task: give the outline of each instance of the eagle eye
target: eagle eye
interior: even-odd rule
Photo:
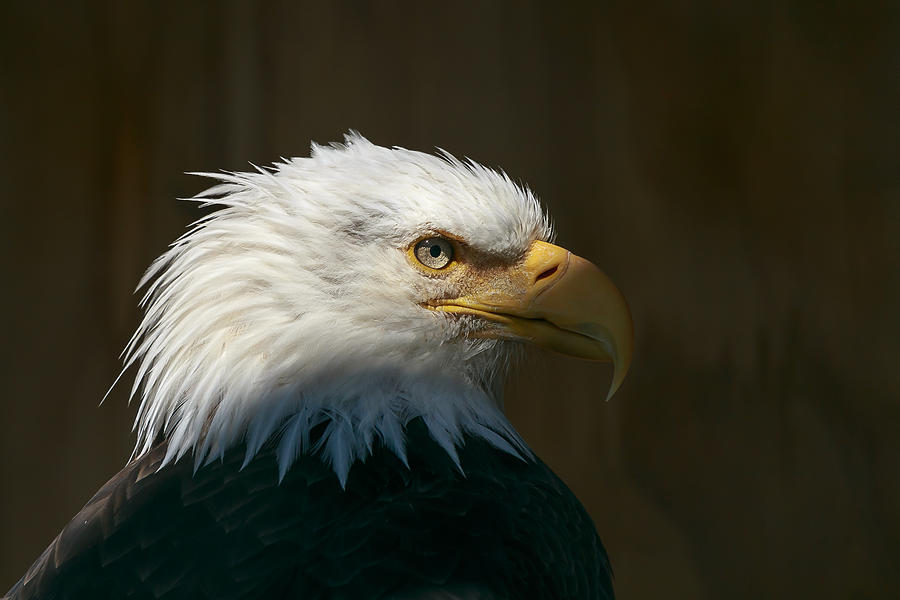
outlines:
[[[454,252],[452,243],[443,237],[431,237],[419,241],[415,246],[414,252],[416,257],[419,262],[428,267],[434,269],[441,269],[445,267],[452,261]]]

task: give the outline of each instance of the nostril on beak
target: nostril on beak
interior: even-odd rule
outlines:
[[[541,273],[536,277],[535,282],[536,283],[541,280],[549,277],[553,275],[558,269],[558,265],[554,265],[554,266],[548,269]]]

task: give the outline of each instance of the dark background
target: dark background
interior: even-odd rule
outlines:
[[[330,142],[354,127],[376,143],[428,150],[438,146],[505,170],[530,184],[550,207],[564,245],[602,265],[628,297],[636,321],[637,348],[631,374],[614,400],[603,402],[610,369],[546,354],[517,378],[506,399],[511,420],[588,506],[612,558],[620,598],[871,598],[900,596],[900,421],[898,249],[900,208],[900,2],[695,2],[529,3],[184,2],[4,3],[0,15],[0,225],[2,344],[0,375],[0,588],[8,588],[97,488],[123,465],[131,450],[130,375],[100,408],[96,406],[119,369],[118,355],[139,320],[133,288],[144,268],[199,214],[194,204],[174,201],[208,185],[184,171],[236,169],[308,153],[309,141]]]

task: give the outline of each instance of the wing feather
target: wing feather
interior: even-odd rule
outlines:
[[[315,456],[301,456],[281,482],[273,449],[267,447],[243,469],[244,448],[236,448],[195,473],[190,457],[159,469],[167,448],[161,444],[129,464],[97,492],[6,596],[9,600],[92,598],[212,598],[223,600],[260,598],[347,599],[492,600],[502,598],[613,598],[608,562],[590,519],[570,491],[541,462],[525,462],[476,439],[468,439],[458,452],[464,475],[418,420],[408,424],[408,466],[387,448],[376,448],[368,461],[355,465],[344,489],[328,465]]]

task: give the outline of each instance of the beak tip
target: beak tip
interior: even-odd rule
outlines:
[[[627,335],[621,336],[620,341],[622,345],[618,348],[619,352],[613,352],[613,357],[614,372],[611,384],[606,399],[608,402],[618,390],[624,381],[629,370],[631,364],[633,349],[633,325],[629,314],[629,325]]]
[[[606,395],[606,401],[609,402],[622,385],[622,383],[625,379],[625,373],[623,372],[620,373],[617,368],[614,376],[612,382],[609,387],[609,391]]]

